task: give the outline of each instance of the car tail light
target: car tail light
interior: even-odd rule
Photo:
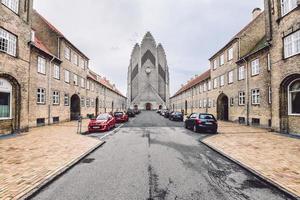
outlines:
[[[196,124],[199,125],[203,122],[202,121],[198,119],[196,119]]]

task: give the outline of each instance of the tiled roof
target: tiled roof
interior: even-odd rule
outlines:
[[[42,42],[43,41],[39,40],[35,35],[34,42],[32,42],[32,45],[39,49],[40,50],[50,55],[50,56],[54,56]]]
[[[246,54],[242,59],[241,57],[241,61],[243,58],[246,58],[264,49],[265,49],[265,48],[270,46],[270,44],[267,40],[267,38],[265,35],[256,45],[253,49]]]
[[[211,72],[210,68],[209,70],[208,70],[195,78],[190,81],[185,85],[177,92],[175,94],[173,97],[174,97],[180,94],[196,85],[209,78],[210,78]]]
[[[34,9],[34,13],[42,19],[49,28],[59,36],[63,38],[75,49],[83,56],[88,59],[88,57],[82,52],[73,44],[61,33],[63,32],[61,32],[52,24],[45,18],[39,13],[35,10]]]

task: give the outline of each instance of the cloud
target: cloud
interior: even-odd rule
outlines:
[[[62,31],[67,37],[91,59],[91,68],[98,73],[110,79],[125,95],[127,84],[127,70],[132,49],[136,42],[140,42],[147,31],[151,31],[157,42],[162,43],[166,52],[170,71],[171,87],[171,94],[173,94],[179,89],[182,84],[195,75],[207,70],[209,65],[208,58],[224,45],[229,39],[251,20],[251,12],[254,7],[263,7],[263,0],[249,0],[245,1],[229,0],[150,0],[99,0],[101,1],[89,0],[82,1],[76,0],[48,0],[36,1],[34,7],[43,15]]]

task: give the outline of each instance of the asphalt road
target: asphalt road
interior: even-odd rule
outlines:
[[[125,125],[115,134],[106,138],[107,143],[82,161],[69,171],[40,192],[34,199],[77,200],[81,199],[118,200],[223,200],[227,199],[240,200],[273,200],[290,199],[279,191],[268,184],[258,179],[243,169],[199,142],[204,135],[194,133],[183,128],[182,122],[172,122],[153,112],[144,112]]]

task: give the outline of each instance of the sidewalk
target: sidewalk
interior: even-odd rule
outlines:
[[[94,148],[102,144],[102,141],[76,134],[77,128],[77,122],[69,122],[66,123],[32,129],[28,132],[12,138],[4,139],[0,139],[0,199],[18,199],[42,184],[79,158]],[[88,120],[83,120],[83,132],[87,127]]]
[[[244,126],[236,124],[224,122],[219,122],[219,130],[220,134],[204,139],[203,142],[220,152],[235,160],[278,185],[290,192],[296,195],[300,196],[300,140],[298,139],[291,138],[275,133],[267,132],[266,130],[257,128]]]

